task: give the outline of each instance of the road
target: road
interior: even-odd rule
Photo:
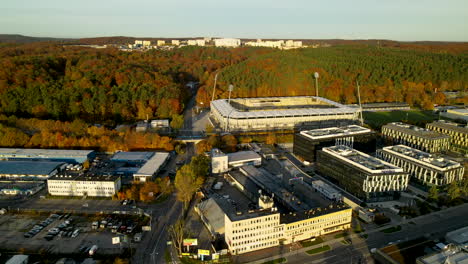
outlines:
[[[394,233],[386,234],[378,230],[367,231],[368,237],[365,241],[357,235],[351,235],[352,245],[344,245],[340,242],[342,238],[323,242],[329,245],[333,248],[326,252],[311,256],[305,253],[305,251],[319,246],[308,248],[286,253],[257,261],[253,261],[250,263],[262,263],[266,261],[283,257],[287,258],[288,263],[347,263],[358,263],[359,258],[364,263],[373,263],[369,251],[372,248],[379,248],[384,246],[391,242],[404,241],[410,240],[421,237],[425,237],[428,239],[437,239],[442,237],[448,232],[468,225],[468,218],[465,217],[468,215],[468,203],[463,205],[446,209],[446,210],[422,216],[395,224],[401,226],[402,230]],[[243,264],[242,258],[238,258]],[[391,227],[387,226],[381,229]]]

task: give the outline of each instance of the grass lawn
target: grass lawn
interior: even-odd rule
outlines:
[[[419,123],[432,122],[436,117],[432,111],[414,110],[409,110],[407,111],[401,111],[379,112],[363,112],[363,116],[365,123],[369,125],[374,129],[380,129],[381,126],[388,123],[393,122],[403,121],[410,120],[414,123],[418,124]]]
[[[269,261],[262,263],[264,264],[273,264],[286,263],[286,258],[278,258],[280,259],[276,259]]]
[[[323,243],[323,239],[319,237],[317,238],[313,241],[302,241],[299,243],[303,246],[301,247],[308,247],[322,243]]]
[[[344,237],[348,235],[348,233],[344,232],[342,233],[337,234],[333,237],[336,238],[340,238]]]
[[[386,233],[390,233],[397,232],[401,230],[401,226],[399,225],[397,226],[391,227],[383,230],[380,232]]]
[[[331,249],[332,248],[328,245],[324,245],[326,246],[316,248],[306,251],[306,253],[310,255],[317,254],[324,252],[325,252]]]
[[[169,251],[166,247],[165,251],[164,256],[166,263],[172,263],[172,259]]]

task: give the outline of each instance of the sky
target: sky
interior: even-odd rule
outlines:
[[[3,0],[0,6],[0,34],[18,34],[41,37],[57,37],[74,38],[108,36],[157,37],[173,38],[180,37],[214,37],[304,39],[388,39],[404,41],[468,41],[468,0],[286,0],[108,0]]]

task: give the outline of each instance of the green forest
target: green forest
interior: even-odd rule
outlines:
[[[0,44],[0,146],[20,147],[97,148],[105,150],[154,148],[170,150],[175,148],[171,138],[148,134],[138,134],[129,129],[118,131],[113,129],[116,125],[133,123],[146,118],[179,118],[189,99],[195,96],[200,106],[208,106],[211,98],[215,73],[219,74],[215,98],[227,98],[227,85],[234,84],[233,97],[315,95],[314,71],[319,73],[319,95],[344,103],[356,103],[356,81],[360,82],[362,102],[382,102],[403,101],[421,109],[431,109],[433,104],[468,103],[467,95],[448,101],[442,91],[466,91],[468,84],[468,55],[467,51],[455,52],[416,48],[381,47],[359,44],[282,51],[276,49],[245,47],[232,49],[208,47],[186,47],[169,50],[151,50],[144,52],[124,52],[115,48],[97,49],[60,44],[56,42],[43,42],[24,44]],[[186,86],[189,81],[199,82],[199,88],[196,92]]]
[[[216,98],[223,98],[227,97],[226,87],[230,84],[234,85],[233,97],[285,96],[302,95],[315,95],[315,85],[314,72],[319,72],[319,95],[343,103],[357,103],[356,81],[360,82],[361,98],[363,102],[406,102],[413,106],[431,110],[434,104],[443,104],[447,102],[442,91],[465,91],[468,85],[468,53],[455,54],[409,50],[360,45],[361,46],[338,46],[325,48],[307,49],[274,52],[246,60],[234,65],[230,65],[223,69],[219,79],[220,89],[216,94]],[[204,102],[207,96],[199,93],[198,100]],[[466,99],[458,101],[466,103]],[[200,93],[206,92],[201,89]]]

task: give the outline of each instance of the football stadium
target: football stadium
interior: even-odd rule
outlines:
[[[308,129],[337,126],[343,126],[354,124],[358,121],[358,117],[359,109],[349,107],[321,97],[307,96],[295,96],[293,97],[275,97],[249,98],[221,99],[212,101],[210,105],[211,107],[210,117],[211,121],[215,126],[225,131],[242,131],[265,130]]]

